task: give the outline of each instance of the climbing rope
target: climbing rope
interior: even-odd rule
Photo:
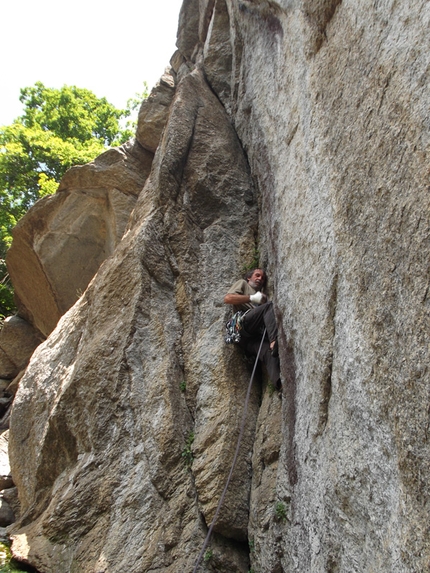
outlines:
[[[235,453],[229,475],[220,499],[213,519],[210,526],[203,545],[192,573],[197,573],[198,568],[206,548],[207,548],[212,532],[222,506],[229,485],[232,477],[233,472],[237,459],[243,435],[252,384],[263,342],[266,334],[266,330],[265,328],[263,334],[256,358],[248,386],[242,418],[240,430]]]

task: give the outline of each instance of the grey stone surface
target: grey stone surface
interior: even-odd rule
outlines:
[[[232,56],[230,99],[226,104],[247,154],[262,197],[260,226],[262,259],[272,278],[283,338],[281,357],[285,379],[281,450],[275,491],[288,510],[286,522],[273,531],[251,527],[262,549],[251,556],[257,571],[372,571],[396,573],[427,570],[430,560],[427,537],[429,482],[428,418],[429,242],[429,173],[428,169],[429,95],[425,79],[429,63],[429,3],[420,1],[401,4],[390,2],[279,2],[227,2]],[[217,76],[211,62],[212,87],[225,86],[226,75],[224,65]],[[209,36],[205,48],[210,62],[214,54]],[[251,514],[264,512],[257,498]],[[271,559],[266,559],[264,545],[270,548]]]
[[[15,519],[14,513],[12,509],[5,499],[0,496],[0,527],[6,527],[13,523]]]
[[[166,70],[156,85],[151,91],[150,95],[142,103],[139,111],[136,138],[143,147],[153,153],[156,151],[164,128],[168,117],[169,108],[175,91],[175,82],[172,74],[172,70]]]
[[[249,370],[238,350],[224,346],[222,335],[226,311],[221,298],[245,261],[252,259],[257,220],[257,203],[246,159],[225,112],[197,69],[179,83],[165,133],[155,156],[152,173],[137,202],[125,236],[78,303],[60,321],[50,338],[37,349],[19,386],[12,411],[10,453],[13,474],[19,493],[23,513],[13,529],[14,553],[43,571],[102,570],[139,572],[157,568],[166,571],[191,570],[205,536],[204,520],[210,524],[232,459]],[[216,527],[212,564],[227,571],[246,573],[249,565],[246,544],[251,476],[250,457],[258,405],[258,389],[256,385],[236,474]],[[191,432],[195,435],[188,469],[183,454]],[[185,380],[186,393],[179,388]]]
[[[228,312],[222,304],[223,295],[258,246],[261,265],[267,266],[279,324],[283,389],[282,400],[264,383],[255,385],[239,464],[212,542],[213,558],[202,563],[201,571],[280,573],[416,573],[430,569],[430,551],[428,542],[430,463],[428,443],[429,285],[429,93],[428,89],[430,4],[423,0],[366,2],[287,0],[277,1],[185,0],[181,13],[175,65],[178,84],[147,183],[139,197],[123,239],[78,303],[64,316],[48,340],[37,349],[19,386],[11,418],[11,464],[24,513],[13,528],[13,551],[45,573],[110,571],[135,573],[192,571],[230,468],[250,368],[236,348],[223,347],[222,328]]]
[[[14,519],[18,516],[20,512],[20,508],[18,495],[18,491],[16,487],[9,487],[2,490],[0,494],[3,500],[8,504],[11,509],[13,513]]]
[[[27,364],[34,350],[44,339],[36,329],[25,320],[17,316],[13,316],[6,318],[0,331],[0,377],[8,379],[9,384],[11,379],[15,378],[19,373]]]

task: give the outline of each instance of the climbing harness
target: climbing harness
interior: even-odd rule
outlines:
[[[221,508],[229,485],[231,480],[234,468],[235,467],[239,451],[243,435],[252,384],[258,361],[266,333],[266,329],[265,328],[263,334],[255,361],[248,387],[245,402],[239,435],[233,460],[231,468],[223,491],[220,499],[213,519],[211,523],[203,545],[192,573],[197,573],[198,568],[204,553],[208,545],[212,532],[214,526],[218,517]]]
[[[241,339],[241,332],[243,329],[243,319],[248,311],[238,311],[232,316],[226,324],[225,343],[228,344],[239,343]]]

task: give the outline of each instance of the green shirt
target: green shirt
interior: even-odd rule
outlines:
[[[232,287],[228,290],[228,294],[251,295],[255,294],[257,292],[243,279],[241,279],[232,285]],[[239,306],[233,305],[234,312],[241,310],[245,311],[253,308],[258,305],[249,302],[247,302]]]

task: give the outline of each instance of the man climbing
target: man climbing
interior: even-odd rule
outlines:
[[[241,325],[239,345],[249,354],[257,356],[264,328],[266,328],[266,335],[262,345],[259,359],[264,363],[271,380],[278,390],[282,389],[278,351],[277,328],[272,302],[269,302],[263,291],[267,281],[265,270],[256,268],[246,274],[245,278],[234,283],[224,298],[224,303],[233,305],[234,312],[243,311],[244,313],[240,320]]]

